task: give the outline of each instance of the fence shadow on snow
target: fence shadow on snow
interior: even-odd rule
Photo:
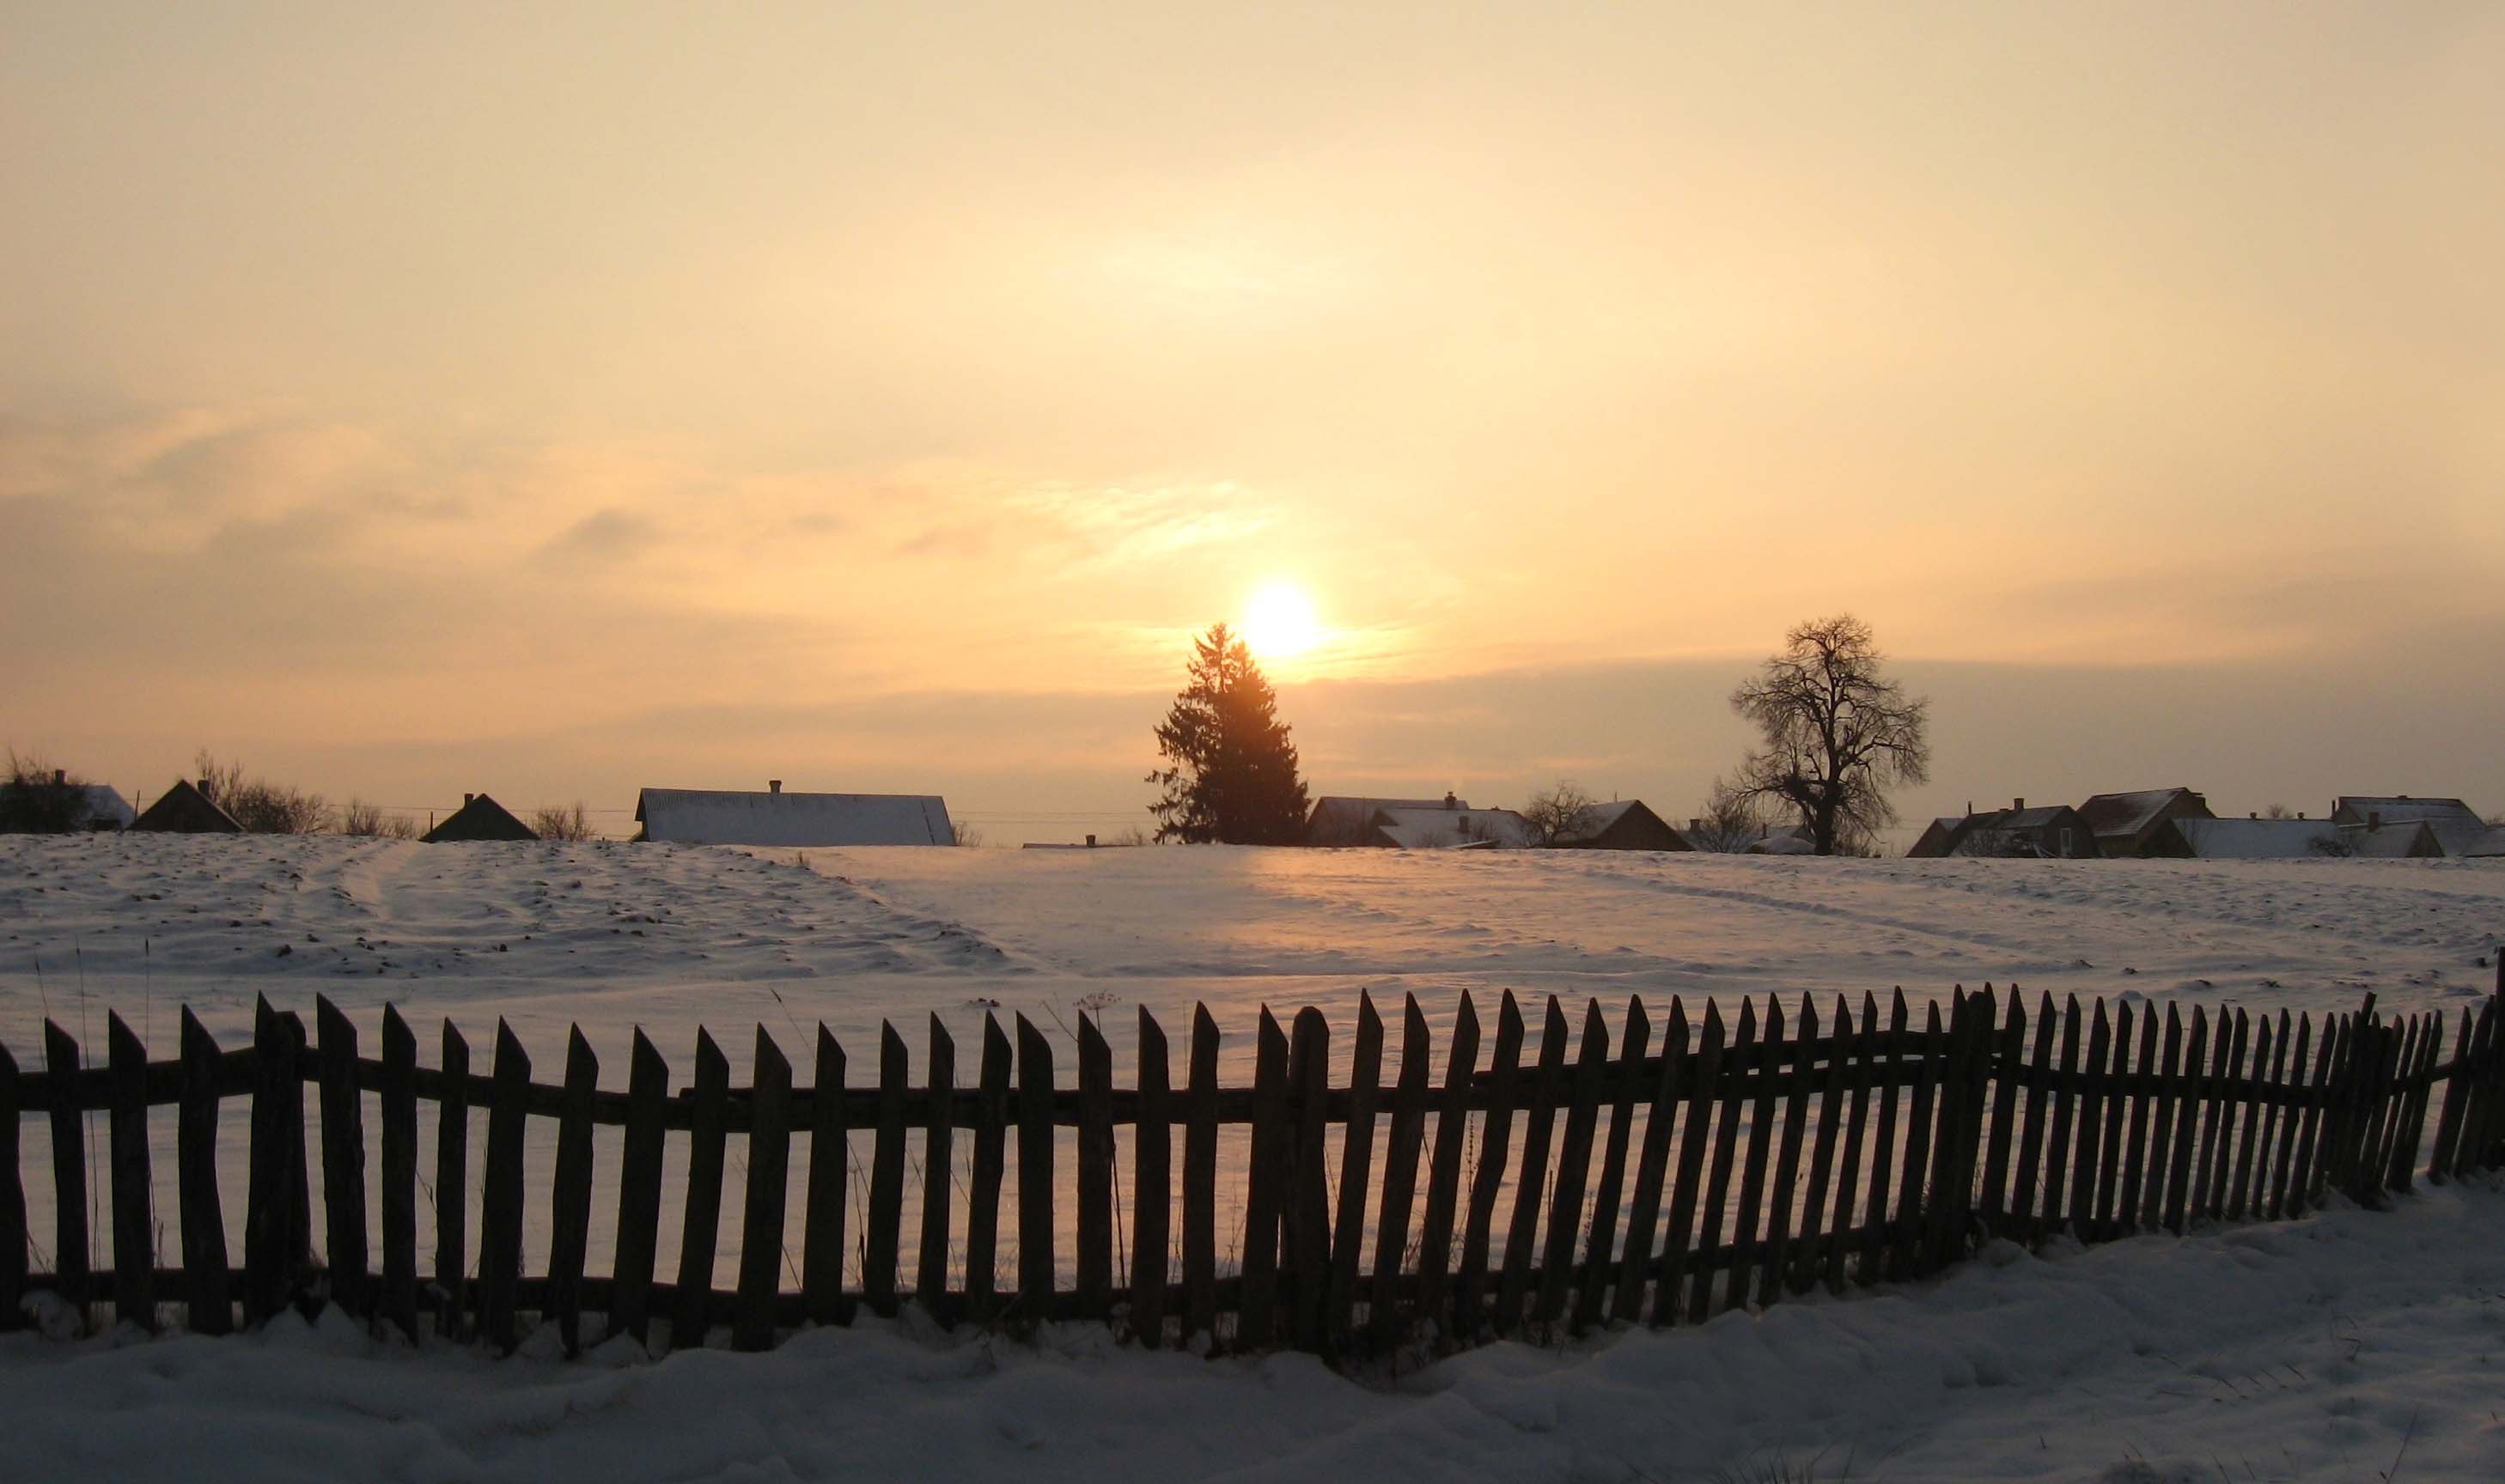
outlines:
[[[721,1325],[738,1348],[764,1348],[789,1329],[918,1303],[939,1320],[1024,1329],[1042,1318],[1103,1320],[1141,1344],[1366,1354],[1625,1322],[1664,1326],[1792,1294],[1928,1275],[1997,1236],[2031,1244],[2300,1215],[2335,1190],[2370,1205],[2411,1186],[2435,1087],[2443,1086],[2427,1179],[2505,1161],[2505,969],[2498,992],[2447,1027],[2443,1015],[2287,1017],[2095,1002],[1961,991],[1915,1018],[1906,1005],[1744,1002],[1732,1022],[1711,1002],[1694,1024],[1676,997],[1657,1030],[1641,1000],[1629,1002],[1614,1049],[1597,1000],[1575,1033],[1553,996],[1531,1065],[1520,1008],[1504,995],[1484,1067],[1477,1012],[1465,994],[1440,1059],[1414,998],[1402,1011],[1397,1080],[1382,1084],[1386,1025],[1361,1003],[1346,1087],[1330,1087],[1330,1029],[1316,1009],[1259,1021],[1252,1087],[1218,1086],[1218,1030],[1204,1006],[1193,1016],[1183,1087],[1171,1087],[1166,1034],[1143,1009],[1136,1086],[1115,1089],[1111,1048],[1092,1019],[1078,1025],[1076,1088],[1057,1087],[1052,1046],[1021,1016],[1012,1037],[987,1017],[973,1087],[956,1087],[954,1043],[934,1018],[923,1086],[909,1085],[905,1044],[883,1026],[874,1087],[849,1087],[846,1051],[820,1026],[809,1087],[760,1026],[752,1087],[730,1087],[725,1056],[700,1030],[691,1085],[674,1093],[662,1054],[637,1032],[624,1091],[600,1088],[598,1061],[578,1028],[558,1086],[532,1082],[532,1058],[502,1023],[484,1076],[448,1021],[438,1066],[419,1066],[413,1030],[387,1007],[377,1058],[360,1056],[356,1027],[325,999],[310,1041],[300,1018],[260,1004],[252,1047],[224,1052],[186,1009],[178,1059],[157,1062],[117,1016],[99,1068],[48,1020],[41,1071],[0,1053],[0,1326],[22,1324],[21,1297],[51,1289],[79,1313],[214,1333],[327,1300],[367,1321],[513,1346],[533,1313],[577,1350],[586,1311],[651,1344],[697,1342]],[[249,1182],[240,1269],[228,1251],[216,1158],[218,1109],[227,1098],[250,1103]],[[48,1125],[55,1225],[52,1272],[31,1272],[19,1133],[25,1121]],[[180,1266],[159,1267],[148,1111],[176,1105]],[[526,1126],[554,1122],[545,1271],[524,1274]],[[595,1127],[621,1127],[610,1275],[588,1275]],[[91,1269],[85,1114],[107,1113],[111,1268]],[[730,1134],[748,1142],[742,1234],[730,1289],[714,1287]],[[676,1280],[655,1274],[666,1146],[683,1139],[686,1180]],[[420,1107],[434,1104],[434,1273],[418,1273]],[[1218,1132],[1249,1127],[1249,1157],[1229,1167],[1231,1273],[1219,1274]],[[872,1136],[850,1286],[845,1282],[852,1129]],[[471,1110],[486,1111],[476,1264],[467,1257]],[[379,1117],[380,1268],[370,1260],[365,1122]],[[1075,1161],[1075,1262],[1059,1265],[1056,1171]],[[324,1258],[316,1259],[307,1165],[306,1087],[319,1135]],[[1012,1272],[1001,1274],[1004,1184],[1014,1151]],[[1117,1206],[1117,1127],[1128,1134],[1128,1199]],[[813,1156],[797,1192],[788,1189],[794,1136]],[[797,1260],[787,1251],[788,1201],[802,1206]],[[970,1176],[958,1190],[958,1137],[971,1137]]]

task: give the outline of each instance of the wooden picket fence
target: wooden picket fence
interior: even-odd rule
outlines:
[[[1382,1085],[1386,1025],[1361,1003],[1346,1087],[1330,1086],[1330,1031],[1318,1010],[1260,1019],[1251,1087],[1218,1086],[1219,1031],[1204,1006],[1193,1017],[1183,1087],[1171,1087],[1166,1034],[1141,1011],[1136,1086],[1120,1090],[1098,1024],[1080,1021],[1075,1088],[1058,1087],[1051,1044],[1021,1016],[1012,1038],[987,1016],[974,1085],[957,1086],[954,1044],[934,1018],[923,1085],[910,1085],[902,1038],[883,1026],[874,1087],[850,1087],[845,1050],[820,1026],[810,1087],[760,1026],[752,1087],[730,1087],[724,1054],[699,1031],[692,1086],[674,1095],[662,1054],[638,1031],[624,1091],[601,1088],[593,1051],[576,1029],[560,1086],[533,1082],[530,1056],[502,1023],[485,1076],[448,1021],[433,1068],[398,1011],[385,1010],[378,1058],[360,1056],[355,1026],[324,1000],[309,1043],[300,1018],[260,1004],[252,1047],[223,1052],[187,1009],[176,1060],[157,1062],[117,1016],[101,1067],[47,1021],[43,1070],[24,1071],[0,1048],[0,1325],[21,1323],[21,1296],[50,1289],[90,1321],[108,1297],[117,1319],[212,1333],[328,1301],[369,1321],[514,1346],[533,1313],[577,1349],[586,1311],[650,1343],[698,1344],[716,1326],[752,1350],[794,1329],[918,1303],[939,1319],[1021,1329],[1044,1319],[1108,1321],[1137,1342],[1251,1351],[1283,1345],[1349,1357],[1626,1322],[1667,1325],[1811,1290],[1922,1277],[1997,1237],[2031,1244],[2300,1215],[2335,1191],[2369,1206],[2411,1185],[2435,1087],[2445,1087],[2426,1174],[2433,1182],[2505,1162],[2505,970],[2497,991],[2448,1028],[2442,1014],[2276,1017],[2040,998],[1984,988],[1912,1015],[1900,990],[1888,1006],[1742,1001],[1735,1022],[1710,1002],[1695,1022],[1675,997],[1661,1025],[1631,1000],[1614,1045],[1597,1000],[1575,1032],[1552,996],[1532,1065],[1520,1007],[1504,995],[1484,1067],[1479,1019],[1465,993],[1440,1059],[1414,997],[1402,1011],[1397,1081]],[[216,1160],[218,1105],[250,1101],[250,1178],[240,1271],[228,1253]],[[31,1272],[19,1123],[47,1122],[55,1217],[52,1272]],[[159,1266],[148,1109],[176,1105],[180,1266]],[[526,1123],[555,1122],[545,1270],[524,1275]],[[611,1274],[586,1274],[597,1125],[622,1126]],[[108,1114],[112,1268],[90,1269],[85,1114]],[[1221,1276],[1217,1157],[1222,1125],[1249,1125],[1235,1261]],[[730,1289],[714,1287],[727,1143],[746,1136],[744,1236]],[[683,1241],[674,1283],[654,1273],[666,1140],[687,1141]],[[434,1273],[417,1271],[420,1105],[436,1105]],[[856,1284],[844,1281],[851,1129],[872,1134]],[[1075,1283],[1056,1266],[1056,1162],[1076,1155]],[[478,1254],[466,1253],[472,1108],[486,1110]],[[380,1268],[370,1261],[365,1124],[380,1117]],[[810,1140],[799,1260],[785,1250],[794,1136]],[[305,1087],[316,1101],[325,1242],[316,1260],[307,1170]],[[1128,1272],[1116,1274],[1116,1127],[1129,1132]],[[1013,1139],[1015,1271],[1001,1282],[1002,1194]],[[961,1242],[951,1217],[960,1132],[972,1140]],[[906,1230],[908,1150],[919,1145],[917,1230]]]

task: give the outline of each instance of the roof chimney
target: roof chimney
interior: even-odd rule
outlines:
[[[1704,832],[1705,822],[1701,816],[1690,816],[1689,822],[1691,834],[1700,834]]]
[[[1085,835],[1085,844],[1087,848],[1096,848],[1098,846],[1098,837],[1093,833]]]
[[[475,801],[475,795],[466,791],[464,794],[464,807],[467,808]]]
[[[1448,791],[1443,800],[1443,808],[1449,811],[1458,808],[1458,801],[1455,793]]]
[[[2025,797],[2014,797],[2012,807],[2013,812],[2024,811],[2027,807]]]
[[[782,779],[769,779],[769,794],[779,795],[782,790]]]
[[[2248,811],[2248,819],[2254,820],[2258,820],[2260,816],[2257,811]]]
[[[53,780],[55,786],[66,786],[66,774],[64,769],[54,769]]]
[[[214,797],[210,778],[203,777],[197,780],[195,785],[197,790],[205,797]]]

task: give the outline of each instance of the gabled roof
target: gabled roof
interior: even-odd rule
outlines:
[[[179,780],[139,814],[130,827],[140,831],[187,833],[244,833],[241,825],[190,780]]]
[[[1600,841],[1624,824],[1626,831],[1620,840],[1648,838],[1673,842],[1656,847],[1668,849],[1693,849],[1691,845],[1682,834],[1639,800],[1629,799],[1589,804],[1578,811],[1570,825],[1559,835],[1557,844],[1566,847]]]
[[[940,796],[662,789],[642,789],[635,815],[648,841],[784,846],[954,846],[956,834]]]
[[[1443,798],[1385,798],[1355,796],[1323,796],[1316,800],[1306,821],[1306,844],[1314,846],[1349,846],[1372,843],[1369,838],[1375,816],[1384,810],[1441,810],[1444,806]],[[1454,800],[1457,808],[1467,809],[1466,801]]]
[[[2194,859],[2252,859],[2294,858],[2342,853],[2341,829],[2331,820],[2211,818],[2176,820],[2172,827],[2180,835]]]
[[[1453,848],[1493,846],[1510,847],[1527,846],[1534,833],[1520,813],[1507,810],[1446,809],[1439,803],[1429,808],[1395,808],[1377,811],[1373,827],[1394,847],[1413,849]]]
[[[537,841],[540,835],[487,795],[482,793],[465,798],[465,804],[422,837],[422,843],[507,841]]]
[[[2505,847],[2487,841],[2492,829],[2470,806],[2456,798],[2341,796],[2335,802],[2334,817],[2344,824],[2360,825],[2376,819],[2386,825],[2422,821],[2431,828],[2444,854],[2456,856],[2505,853]]]
[[[2077,811],[2092,831],[2099,836],[2137,835],[2154,822],[2166,809],[2187,795],[2206,811],[2205,801],[2189,787],[2176,787],[2093,795]]]

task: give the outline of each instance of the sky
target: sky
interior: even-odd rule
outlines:
[[[0,742],[153,796],[203,746],[332,797],[437,810],[476,789],[521,807],[583,800],[620,830],[638,785],[939,792],[997,843],[1145,824],[1151,735],[1195,632],[1283,589],[1311,606],[1319,642],[1268,657],[1314,792],[1441,792],[1505,805],[1561,777],[1683,816],[1747,743],[1727,692],[1800,619],[1852,610],[1934,707],[1934,782],[1902,800],[1909,820],[1966,803],[2189,782],[2224,811],[2362,792],[2446,793],[2505,805],[2505,12],[2491,5],[738,5],[17,4],[0,20]]]

